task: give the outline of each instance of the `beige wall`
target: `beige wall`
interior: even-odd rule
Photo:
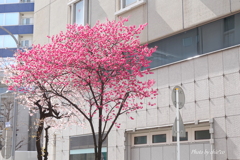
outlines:
[[[184,29],[192,28],[196,26],[236,12],[240,11],[240,1],[238,0],[189,0],[146,0],[146,3],[116,16],[115,12],[119,10],[119,0],[89,0],[89,22],[92,27],[97,21],[105,22],[107,18],[110,20],[118,19],[119,16],[124,17],[129,17],[129,21],[126,25],[137,25],[145,23],[148,23],[148,25],[141,35],[141,42],[143,43],[150,42],[167,37],[178,32],[180,32]],[[51,35],[57,34],[60,31],[65,30],[67,22],[70,22],[70,10],[67,4],[69,0],[35,0],[34,39],[34,44],[42,44],[50,42],[46,36]]]

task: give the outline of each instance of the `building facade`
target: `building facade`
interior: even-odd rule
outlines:
[[[8,57],[13,58],[14,52],[16,51],[17,47],[22,48],[27,48],[31,46],[33,38],[33,30],[34,8],[34,0],[0,0],[0,52],[1,64],[8,64]],[[35,150],[35,144],[34,139],[31,135],[31,128],[29,128],[29,125],[32,121],[31,117],[29,117],[28,109],[23,109],[24,107],[19,105],[17,113],[17,124],[16,128],[17,132],[15,139],[16,139],[16,146],[17,151],[22,151]],[[14,103],[14,95],[8,92],[7,91],[7,86],[1,83],[0,84],[0,110],[1,114],[0,117],[0,121],[1,133],[5,126],[5,122],[10,122],[13,124],[12,116]],[[0,70],[0,81],[3,77],[3,72],[4,71]],[[14,41],[13,35],[16,39]],[[0,142],[4,141],[2,138]]]
[[[176,141],[172,136],[172,126],[174,122],[176,111],[171,99],[172,89],[177,85],[183,88],[186,98],[184,107],[180,111],[186,129],[187,137],[181,139],[181,159],[188,160],[240,160],[240,87],[240,46],[240,1],[234,0],[215,0],[209,1],[193,0],[89,0],[35,0],[33,44],[44,44],[50,42],[47,36],[56,34],[60,31],[64,31],[67,23],[89,24],[93,26],[97,21],[116,20],[120,17],[129,17],[128,25],[137,25],[149,23],[140,36],[141,44],[148,43],[150,47],[159,46],[151,58],[151,70],[155,73],[146,77],[156,81],[154,88],[158,88],[159,94],[155,100],[156,106],[145,106],[142,110],[120,117],[121,128],[114,128],[110,134],[103,150],[103,159],[114,160],[172,160],[176,159]],[[72,126],[59,133],[54,133],[53,142],[50,149],[50,160],[68,160],[83,159],[90,160],[93,153],[90,127],[81,128]],[[136,120],[129,120],[131,116]],[[146,99],[146,104],[150,100]]]

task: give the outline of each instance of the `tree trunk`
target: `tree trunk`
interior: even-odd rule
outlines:
[[[44,160],[47,160],[48,158],[48,143],[49,141],[48,130],[50,127],[49,125],[46,129],[45,127],[45,143],[44,156]]]
[[[42,156],[41,141],[41,136],[43,129],[44,125],[43,127],[44,124],[42,120],[40,118],[40,121],[38,127],[36,138],[36,144],[37,152],[37,156],[38,160],[42,160]]]

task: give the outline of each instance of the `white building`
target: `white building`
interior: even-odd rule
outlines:
[[[130,114],[136,119],[131,121],[126,114],[119,119],[122,125],[119,129],[114,128],[110,134],[103,150],[105,159],[112,160],[176,160],[176,143],[172,137],[172,127],[175,117],[175,109],[171,100],[171,93],[174,86],[178,85],[182,87],[186,96],[186,103],[181,112],[188,136],[181,143],[181,159],[188,160],[240,160],[240,83],[239,79],[240,67],[240,1],[234,0],[211,0],[205,1],[199,0],[78,0],[36,0],[35,3],[33,44],[44,44],[50,42],[46,35],[53,35],[65,29],[67,23],[77,23],[94,25],[98,19],[103,23],[107,18],[111,20],[117,20],[119,16],[124,17],[129,17],[129,25],[149,24],[140,36],[142,44],[147,43],[151,46],[158,46],[157,51],[153,54],[151,67],[154,74],[147,77],[153,79],[157,82],[154,87],[159,89],[159,94],[156,100],[157,105],[153,107],[148,106]],[[50,151],[50,160],[77,160],[81,156],[85,156],[84,160],[88,160],[87,156],[92,152],[91,135],[90,128],[83,129],[74,126],[55,135],[54,142]]]

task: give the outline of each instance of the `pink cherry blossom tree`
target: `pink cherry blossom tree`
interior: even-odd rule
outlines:
[[[36,79],[31,84],[31,88],[28,83],[27,79],[22,79],[21,83],[17,83],[10,77],[20,76],[24,72],[33,78],[34,78],[34,73],[29,70],[16,70],[15,66],[23,66],[22,62],[17,62],[11,62],[16,64],[11,66],[2,63],[5,72],[3,82],[4,83],[9,86],[14,85],[19,86],[12,89],[15,93],[17,95],[18,103],[23,106],[28,107],[30,115],[37,114],[36,125],[31,128],[37,128],[35,137],[36,139],[37,156],[38,160],[43,160],[41,159],[48,160],[48,146],[49,138],[48,133],[50,128],[62,128],[68,121],[68,123],[72,122],[72,117],[74,108],[70,107],[66,103],[62,104],[58,97],[53,94],[48,93],[43,82]],[[41,138],[43,134],[43,131],[45,131],[45,139],[44,137],[45,142],[44,147],[41,142]],[[63,122],[58,119],[68,119]]]
[[[44,85],[44,89],[46,93],[56,96],[76,110],[85,120],[90,127],[93,135],[95,156],[95,160],[101,160],[101,155],[102,145],[105,140],[114,126],[119,128],[118,117],[144,107],[141,100],[145,98],[155,98],[157,91],[151,88],[154,84],[154,80],[148,80],[144,81],[140,78],[151,73],[149,70],[141,70],[142,67],[148,67],[150,62],[147,58],[154,52],[156,48],[149,48],[145,45],[140,45],[139,35],[146,25],[144,24],[138,27],[134,26],[125,26],[126,19],[121,19],[117,22],[113,21],[108,21],[105,23],[97,23],[92,28],[88,25],[84,26],[80,25],[68,25],[66,32],[61,32],[57,35],[50,37],[52,42],[45,45],[34,45],[32,49],[26,52],[19,51],[16,55],[17,65],[12,65],[14,69],[21,73],[10,78],[13,82],[9,88],[13,89],[24,85],[24,88],[30,88],[36,86],[36,81]],[[30,75],[26,70],[31,71]],[[150,103],[147,105],[155,105]]]

